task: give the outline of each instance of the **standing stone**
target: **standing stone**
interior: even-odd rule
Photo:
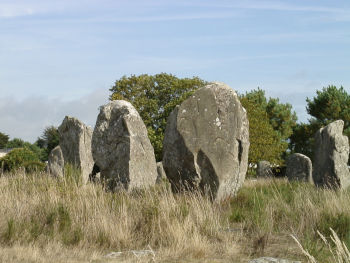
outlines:
[[[58,127],[60,138],[60,146],[62,151],[65,164],[70,164],[81,170],[82,180],[85,184],[88,181],[89,175],[91,172],[94,164],[91,151],[91,147],[92,129],[81,122],[77,119],[72,117],[66,116],[59,128]]]
[[[63,177],[64,175],[64,160],[62,151],[60,146],[56,146],[50,153],[48,159],[48,170],[49,174],[55,177]]]
[[[309,157],[299,153],[294,153],[287,158],[287,160],[286,165],[287,163],[286,175],[289,180],[296,180],[301,181],[308,182],[312,183],[312,163]]]
[[[163,166],[162,162],[158,162],[156,163],[157,165],[157,171],[158,177],[157,175],[156,183],[161,183],[162,179],[165,179],[166,177],[166,176]]]
[[[317,132],[315,136],[315,147],[316,145],[314,163],[313,180],[317,186],[346,189],[350,184],[350,174],[348,166],[349,150],[349,146],[348,137],[343,135],[344,122],[341,119],[331,123]]]
[[[149,139],[146,127],[136,109],[128,102],[120,100],[115,100],[100,108],[100,112],[98,116],[92,139],[92,151],[94,159],[101,172],[101,179],[104,180],[110,190],[114,190],[121,187],[127,190],[137,187],[146,187],[155,184],[157,176],[157,170],[154,151]]]
[[[259,161],[257,165],[257,177],[271,177],[273,176],[273,172],[271,168],[271,164],[267,161]]]
[[[222,83],[214,83],[200,89],[173,110],[168,119],[163,145],[163,166],[174,191],[180,190],[184,188],[196,188],[205,192],[209,191],[214,199],[219,200],[236,194],[244,181],[248,165],[249,135],[249,124],[246,111],[242,106],[236,93],[228,86]]]

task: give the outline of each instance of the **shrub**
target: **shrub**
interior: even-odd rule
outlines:
[[[40,162],[37,156],[37,155],[27,148],[16,148],[18,149],[14,149],[10,152],[4,157],[0,159],[0,165],[4,170],[5,171],[10,171],[18,169],[22,167],[29,171],[37,170],[41,170],[43,169],[45,165],[41,163]]]

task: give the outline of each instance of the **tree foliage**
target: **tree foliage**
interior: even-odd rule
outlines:
[[[50,126],[46,127],[42,134],[37,140],[35,144],[39,147],[43,149],[44,149],[43,159],[46,160],[48,159],[48,156],[53,149],[58,145],[59,145],[59,135],[58,128],[54,126]]]
[[[11,140],[6,144],[6,148],[12,149],[21,148],[25,148],[29,150],[35,154],[39,160],[45,161],[45,151],[35,144],[31,144],[30,142],[27,142],[19,138],[15,138]]]
[[[275,131],[270,123],[269,117],[267,113],[260,104],[256,101],[251,101],[246,97],[242,97],[241,100],[242,105],[247,111],[249,122],[249,132],[250,142],[249,157],[248,159],[249,163],[256,163],[262,160],[266,160],[272,163],[277,164],[282,164],[282,156],[286,149],[288,145],[283,141],[282,141],[278,133]]]
[[[330,85],[317,92],[316,90],[316,96],[311,99],[309,98],[306,99],[307,104],[306,111],[312,116],[309,120],[309,123],[305,123],[299,124],[295,127],[293,135],[290,141],[290,148],[292,152],[298,152],[306,155],[313,159],[314,145],[314,137],[316,132],[321,128],[336,120],[340,119],[344,121],[344,133],[350,138],[350,96],[343,87],[337,88],[336,86]]]
[[[281,103],[278,98],[271,98],[267,99],[264,91],[259,88],[248,92],[244,95],[240,96],[242,105],[246,108],[248,116],[250,128],[250,140],[249,163],[257,163],[258,161],[265,160],[275,164],[282,164],[288,145],[288,141],[293,132],[293,129],[296,125],[297,116],[292,110],[292,106],[287,103]]]
[[[297,118],[296,113],[292,109],[292,105],[288,103],[281,103],[278,98],[270,98],[267,100],[264,90],[258,88],[257,90],[253,90],[249,92],[244,95],[249,101],[253,102],[261,107],[267,113],[269,121],[274,130],[279,133],[280,137],[285,141],[291,136],[293,132],[293,128],[296,124]]]
[[[1,132],[0,133],[0,149],[5,148],[5,147],[9,140],[9,136],[8,135]]]
[[[206,82],[197,77],[189,78],[179,78],[173,75],[165,73],[160,73],[162,74],[150,75],[145,74],[136,76],[137,75],[124,76],[115,82],[114,86],[110,90],[112,93],[109,100],[125,100],[130,102],[137,109],[147,128],[150,140],[154,148],[157,161],[162,159],[162,153],[163,141],[167,118],[173,109],[187,98],[197,89],[205,85]]]
[[[316,91],[317,96],[312,99],[307,98],[307,112],[313,117],[312,120],[318,123],[320,127],[327,125],[332,122],[340,119],[344,121],[344,133],[348,136],[350,136],[350,96],[341,85],[340,89],[335,86],[331,85],[323,88],[322,91]]]

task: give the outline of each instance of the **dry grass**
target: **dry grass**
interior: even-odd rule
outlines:
[[[56,180],[45,175],[36,175],[28,176],[17,174],[0,177],[0,215],[0,241],[2,245],[1,260],[6,261],[4,251],[22,251],[27,245],[34,258],[41,256],[37,249],[44,251],[54,251],[61,248],[83,251],[94,251],[94,255],[87,256],[93,258],[97,255],[101,256],[111,251],[118,251],[139,250],[151,248],[156,252],[155,261],[187,259],[191,260],[204,259],[228,259],[233,255],[237,254],[238,248],[235,235],[229,235],[223,230],[225,226],[221,219],[220,206],[212,204],[210,200],[196,193],[174,196],[166,184],[146,191],[141,190],[130,193],[106,193],[101,186],[92,184],[81,185],[70,178],[63,180]],[[84,261],[86,257],[79,252],[75,257]],[[46,249],[52,245],[56,249]]]
[[[290,235],[294,235],[300,242],[301,246],[321,262],[335,262],[330,249],[336,246],[331,242],[326,246],[317,233],[319,229],[325,237],[331,234],[329,227],[333,228],[346,246],[350,240],[350,194],[346,192],[335,192],[317,189],[305,183],[289,183],[284,180],[247,180],[244,186],[236,197],[220,203],[213,203],[207,198],[198,193],[172,194],[166,183],[147,190],[141,190],[130,192],[106,193],[100,185],[89,184],[81,185],[77,179],[77,172],[71,169],[64,180],[57,180],[44,174],[25,175],[20,173],[6,175],[0,178],[0,262],[245,262],[249,259],[261,256],[268,256],[302,260],[308,259]],[[147,249],[153,252],[145,256],[138,257],[126,251]],[[113,251],[124,251],[123,256],[109,257],[104,256]]]

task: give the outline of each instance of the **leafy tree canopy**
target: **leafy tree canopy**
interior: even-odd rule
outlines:
[[[0,149],[5,148],[5,147],[9,140],[9,136],[1,132],[0,133]]]
[[[45,151],[35,144],[31,144],[30,142],[26,142],[21,139],[17,138],[15,138],[11,140],[6,144],[6,148],[14,149],[17,148],[25,148],[29,150],[34,153],[37,157],[39,159],[43,161],[45,161]]]
[[[114,86],[110,90],[112,93],[109,100],[125,100],[130,102],[137,109],[147,128],[150,140],[154,148],[157,161],[162,159],[162,153],[163,141],[167,118],[176,105],[180,104],[187,98],[197,89],[205,85],[207,82],[197,77],[189,78],[179,78],[173,75],[165,73],[153,75],[144,74],[139,76],[133,75],[128,77],[124,76],[115,82]]]
[[[330,85],[317,92],[316,90],[316,95],[313,99],[307,98],[306,100],[307,104],[306,111],[312,116],[309,120],[309,123],[301,123],[296,126],[290,140],[290,148],[292,152],[298,152],[306,155],[313,159],[314,145],[314,137],[316,132],[321,128],[336,120],[340,119],[344,121],[344,133],[350,138],[350,96],[343,87],[338,88],[334,85]]]
[[[249,163],[256,163],[262,160],[266,160],[272,163],[277,164],[282,164],[282,154],[286,151],[288,144],[282,140],[279,134],[273,127],[270,122],[269,117],[267,113],[258,101],[251,100],[246,97],[241,97],[241,101],[242,105],[247,111],[249,122],[249,132],[250,142],[249,157],[248,159]]]
[[[54,126],[50,126],[46,127],[42,134],[37,140],[35,144],[39,147],[45,150],[44,151],[43,159],[46,160],[48,159],[48,156],[52,150],[53,149],[58,145],[59,145],[59,137],[58,128]]]
[[[267,99],[265,95],[265,91],[259,88],[257,90],[253,90],[240,97],[244,97],[255,104],[260,106],[262,110],[263,110],[267,113],[269,121],[272,126],[274,130],[278,132],[282,140],[287,140],[291,136],[293,132],[293,128],[296,124],[297,118],[296,113],[292,109],[292,105],[288,103],[281,103],[278,98],[271,98]]]
[[[312,120],[318,123],[320,127],[327,125],[332,122],[340,119],[344,121],[344,132],[349,138],[350,134],[350,96],[341,85],[340,89],[335,86],[331,85],[323,88],[321,91],[316,91],[316,95],[313,99],[306,98],[307,106],[306,108],[308,113],[313,117]]]

